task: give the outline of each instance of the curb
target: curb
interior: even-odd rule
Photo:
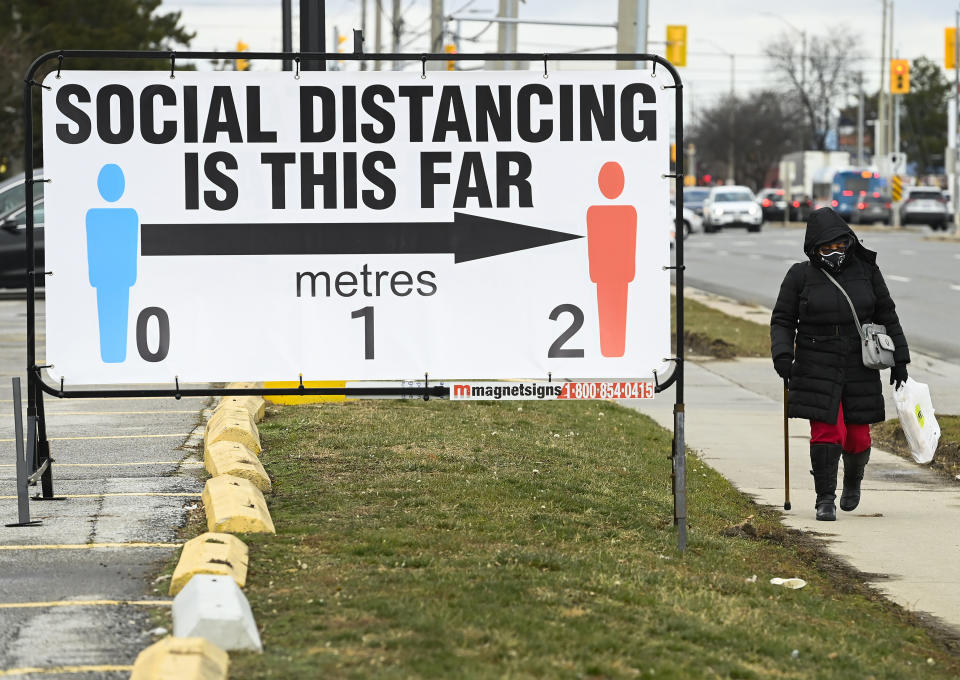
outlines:
[[[241,443],[229,441],[218,441],[207,447],[204,456],[204,467],[211,476],[229,475],[251,481],[262,493],[271,493],[272,485],[266,472],[256,455]]]
[[[276,533],[263,494],[248,480],[229,475],[215,476],[207,481],[202,494],[207,520],[208,530],[212,532],[241,533]]]
[[[177,638],[168,636],[141,651],[135,662],[130,680],[168,680],[173,677],[182,680],[226,680],[228,676],[229,659],[226,652],[204,638]]]
[[[276,533],[263,493],[272,491],[272,484],[258,457],[262,450],[257,423],[264,417],[266,401],[257,395],[222,397],[203,429],[204,466],[211,476],[205,484],[202,496],[209,531],[185,542],[168,590],[175,597],[172,611],[174,634],[143,650],[138,657],[131,677],[137,680],[202,680],[227,678],[228,650],[263,651],[258,629],[248,602],[240,589],[245,585],[249,561],[248,547],[234,533]],[[232,389],[256,389],[257,383],[231,383],[226,386]]]
[[[231,534],[208,532],[189,540],[185,543],[170,583],[169,594],[173,596],[178,594],[196,574],[207,574],[231,577],[240,588],[245,585],[248,562],[248,548],[242,541]]]

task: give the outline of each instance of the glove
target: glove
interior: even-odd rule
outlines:
[[[782,357],[774,360],[774,368],[778,375],[785,381],[790,379],[792,368],[792,359],[789,357]]]
[[[890,384],[894,386],[896,391],[908,379],[908,373],[905,364],[898,364],[890,369]]]

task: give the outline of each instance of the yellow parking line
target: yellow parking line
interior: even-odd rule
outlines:
[[[201,493],[191,492],[117,492],[115,493],[74,494],[62,494],[57,497],[64,498],[92,498],[111,497],[134,496],[152,496],[175,497],[192,497],[197,498],[201,496]],[[15,495],[0,496],[0,500],[9,500],[19,498]]]
[[[0,670],[0,677],[10,677],[22,675],[42,675],[65,674],[94,673],[119,672],[129,672],[133,670],[133,665],[90,665],[88,666],[61,666],[41,668],[42,667],[27,667],[4,670]]]
[[[0,609],[33,608],[61,607],[74,606],[172,606],[172,600],[148,600],[138,601],[116,600],[80,600],[76,601],[62,600],[60,601],[34,602],[14,603],[0,603]]]
[[[13,545],[0,545],[0,551],[35,550],[67,550],[90,549],[135,548],[178,548],[182,547],[183,543],[149,542],[121,542],[119,543],[96,543],[74,544],[35,544]]]
[[[53,437],[47,438],[51,441],[80,440],[94,440],[117,439],[154,438],[188,437],[192,433],[174,433],[170,434],[148,434],[126,435],[85,436],[65,437]],[[0,439],[0,442],[15,442],[14,438]]]
[[[162,465],[193,465],[200,466],[204,464],[199,461],[146,461],[144,462],[103,463],[56,463],[56,467],[112,467],[135,466]],[[15,464],[0,464],[0,468],[11,467],[15,467]]]

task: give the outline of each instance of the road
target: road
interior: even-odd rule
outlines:
[[[167,600],[166,584],[152,584],[148,577],[177,550],[175,546],[131,547],[130,542],[174,543],[188,504],[198,503],[202,482],[193,433],[206,400],[195,398],[177,401],[172,399],[46,400],[52,452],[55,494],[68,497],[60,501],[31,501],[31,516],[44,522],[39,527],[0,529],[0,670],[70,666],[85,669],[84,678],[127,678],[130,672],[107,670],[131,665],[138,652],[153,641],[150,601]],[[0,521],[16,522],[15,485],[11,375],[25,376],[25,302],[0,300]],[[48,677],[78,677],[73,674],[44,674]],[[111,604],[135,600],[146,604]],[[39,341],[44,337],[41,317]]]
[[[878,252],[878,261],[894,301],[911,348],[948,362],[960,364],[960,269],[960,240],[953,242],[928,238],[933,233],[924,227],[898,231],[861,229],[856,231],[866,247]],[[751,234],[741,230],[726,230],[717,234],[692,234],[685,243],[686,284],[740,300],[769,307],[774,305],[782,280],[790,264],[805,259],[802,249],[804,230],[796,228],[771,228],[767,224],[761,233]]]

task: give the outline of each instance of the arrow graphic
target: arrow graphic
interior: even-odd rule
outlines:
[[[141,255],[146,256],[336,254],[430,254],[453,253],[456,264],[584,237],[578,235],[462,213],[455,212],[453,222],[302,223],[142,224],[141,229]]]

